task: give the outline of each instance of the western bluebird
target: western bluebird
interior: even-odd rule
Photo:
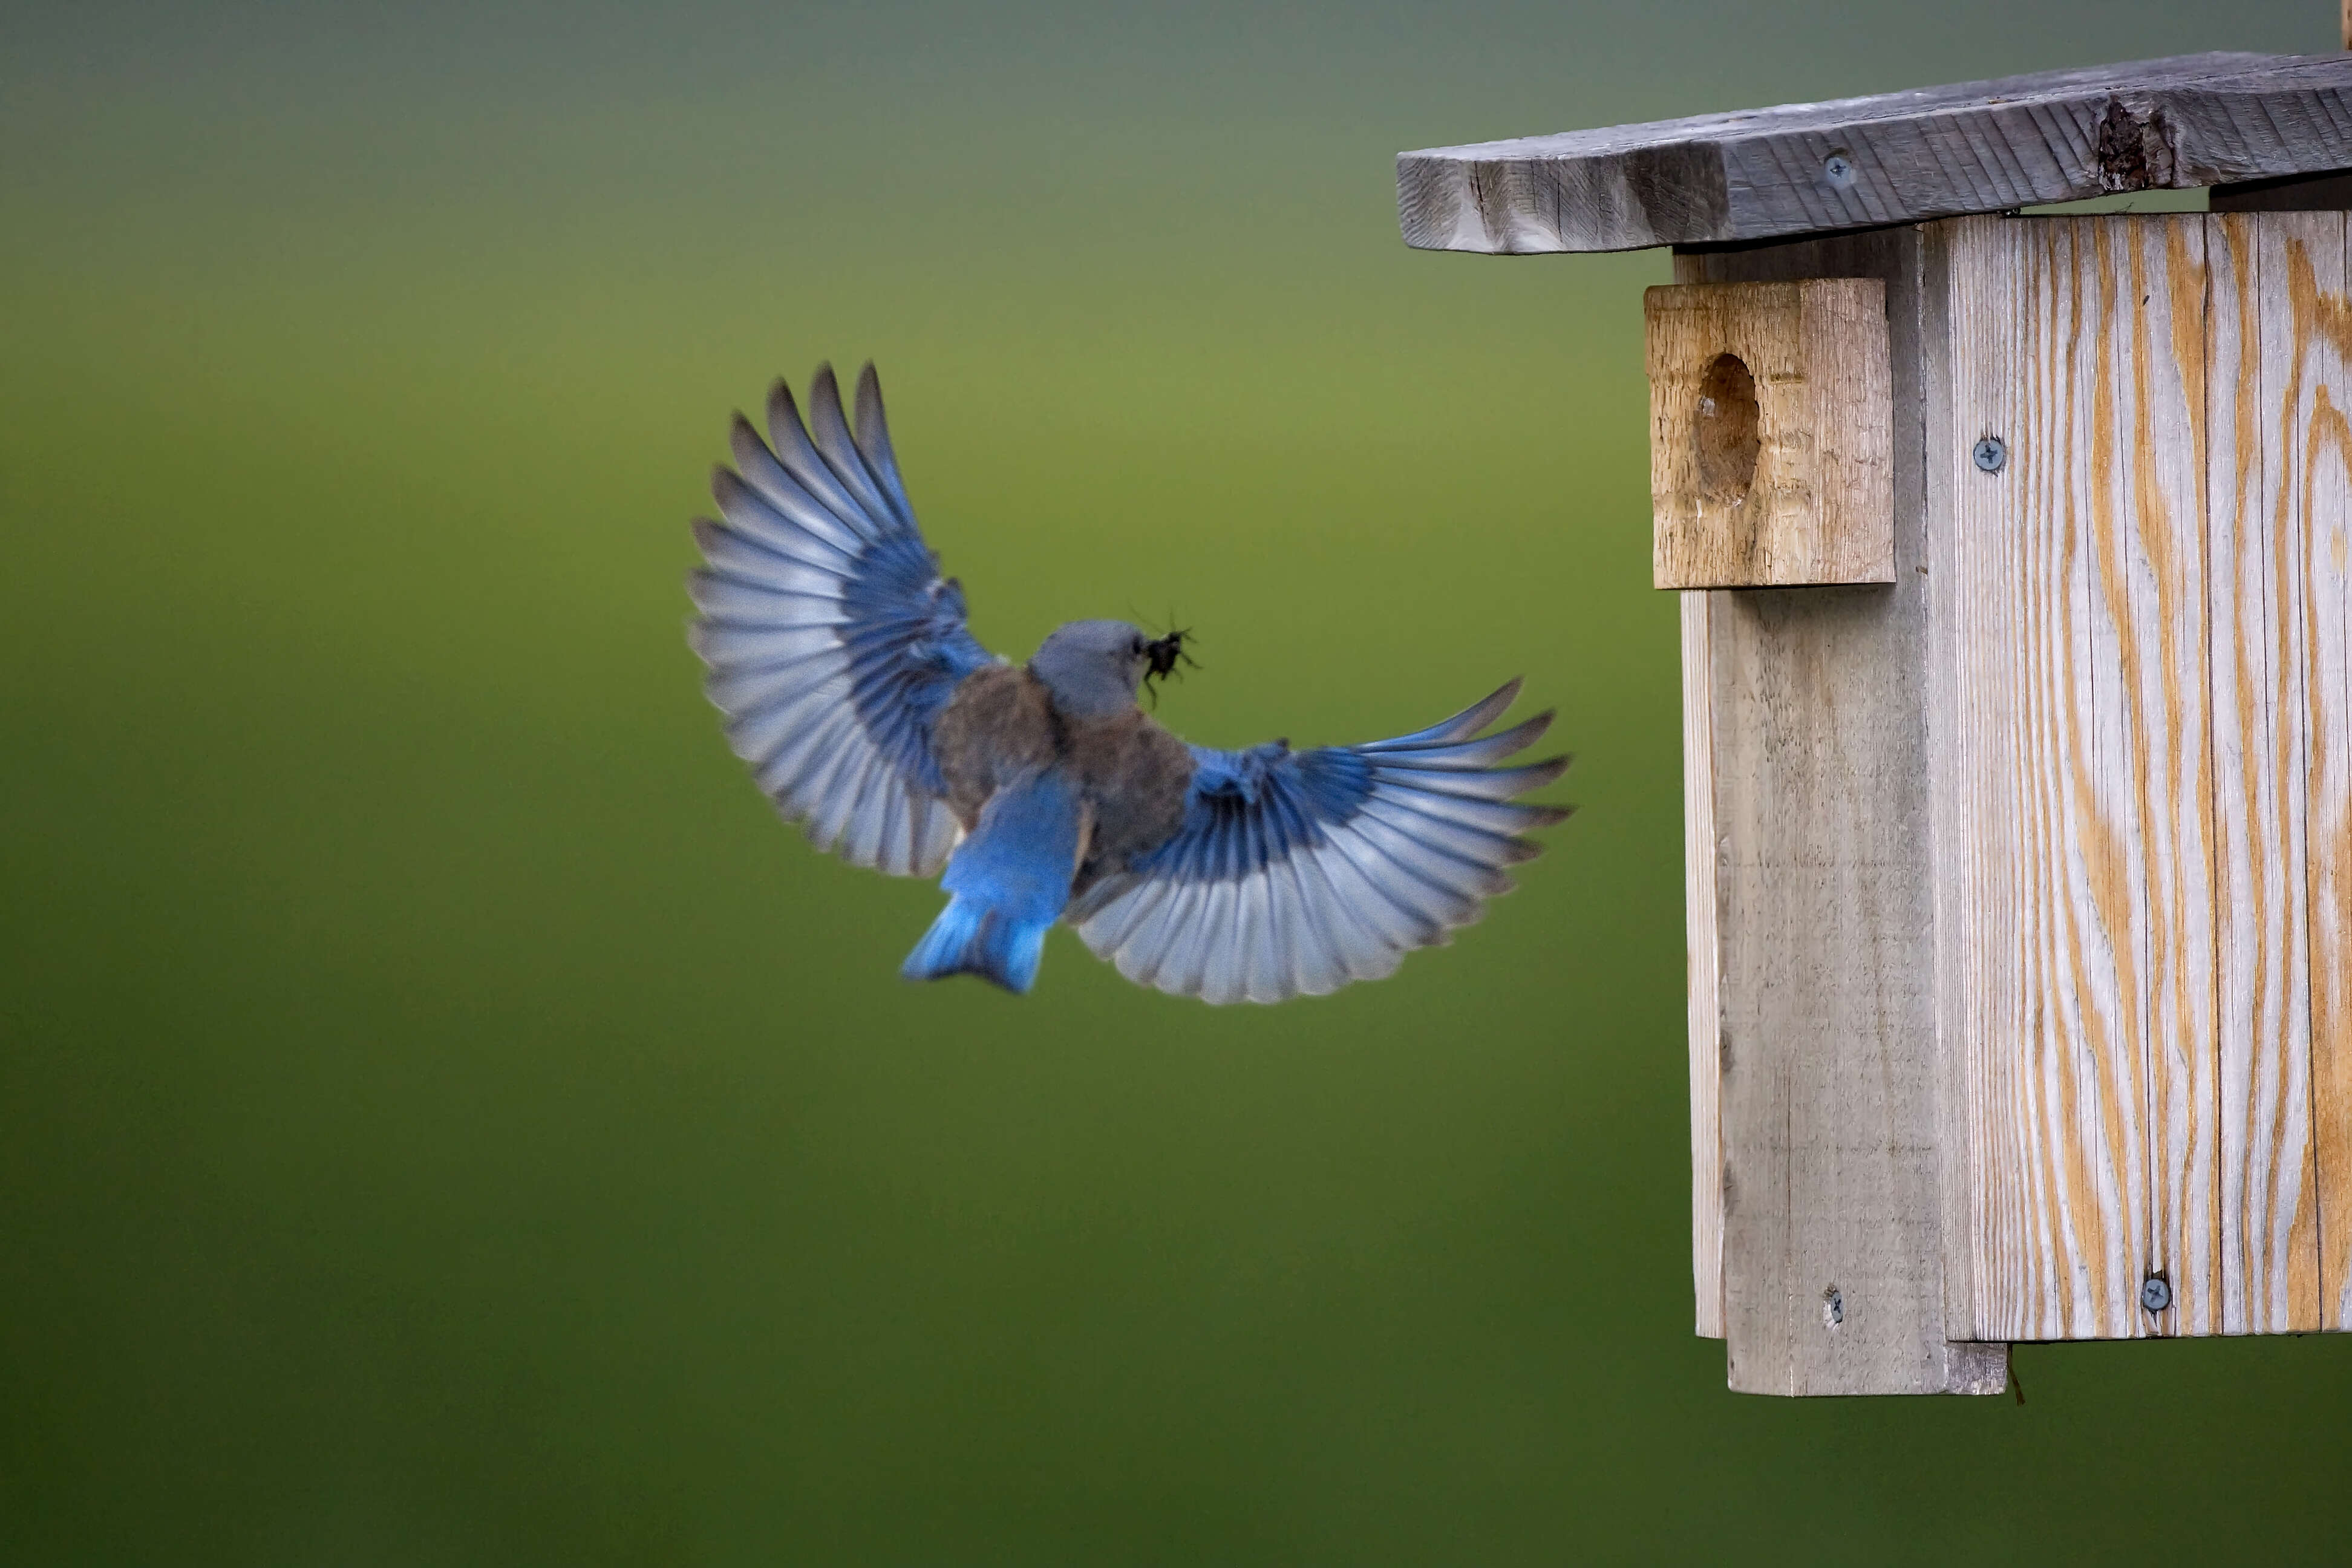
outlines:
[[[1498,767],[1545,732],[1549,712],[1479,739],[1517,697],[1517,680],[1438,725],[1391,740],[1295,752],[1282,740],[1235,752],[1187,745],[1137,706],[1138,687],[1182,658],[1182,631],[1154,639],[1124,621],[1076,620],[1054,631],[1024,667],[992,656],[969,634],[961,584],[942,577],[919,531],[893,451],[872,365],[858,377],[854,435],[829,365],[814,378],[806,424],[782,382],[770,395],[768,443],[739,415],[731,434],[736,469],[718,468],[712,489],[724,521],[694,524],[706,565],[692,574],[692,646],[710,668],[707,689],[761,788],[820,847],[894,875],[943,875],[949,903],[901,967],[910,979],[972,973],[1018,993],[1034,984],[1046,931],[1059,919],[1130,980],[1214,1003],[1279,1000],[1391,973],[1408,950],[1442,942],[1511,884],[1503,868],[1539,852],[1522,832],[1563,819],[1568,810],[1515,799],[1558,778],[1569,759]]]

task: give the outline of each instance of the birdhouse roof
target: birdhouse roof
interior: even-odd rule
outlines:
[[[2139,190],[2183,188],[2325,173],[2352,167],[2352,53],[2306,57],[2215,53],[1406,153],[1397,162],[1403,237],[1414,247],[1500,253],[1600,251],[1760,239],[1984,212]]]

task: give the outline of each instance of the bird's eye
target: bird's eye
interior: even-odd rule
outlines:
[[[1130,657],[1140,657],[1146,652],[1146,642],[1139,635],[1131,639],[1129,653]]]

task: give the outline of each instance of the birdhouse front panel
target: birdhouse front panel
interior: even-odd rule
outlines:
[[[1971,1285],[1954,1337],[2009,1341],[2303,1331],[2351,1326],[2352,1147],[2352,577],[2347,569],[2347,254],[2342,213],[1958,220],[1949,226],[1949,418],[1938,453],[1949,506],[1928,552],[1954,701],[1933,717],[1939,922],[1951,924],[1956,1067],[1966,1106],[1968,1224],[1955,1273]]]

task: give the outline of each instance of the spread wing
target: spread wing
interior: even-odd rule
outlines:
[[[1281,742],[1237,752],[1192,748],[1196,765],[1182,825],[1174,836],[1087,890],[1067,916],[1089,948],[1135,982],[1216,1003],[1326,994],[1350,981],[1389,975],[1409,950],[1445,941],[1450,929],[1478,919],[1485,900],[1512,886],[1502,868],[1540,852],[1521,832],[1564,818],[1566,808],[1517,804],[1514,797],[1557,779],[1569,758],[1508,768],[1491,765],[1527,748],[1549,726],[1549,712],[1481,740],[1473,738],[1510,706],[1517,681],[1433,728],[1384,742],[1293,752]]]
[[[767,414],[772,448],[738,415],[731,434],[736,470],[717,468],[712,490],[724,521],[697,521],[693,530],[708,565],[691,574],[688,590],[699,612],[688,638],[709,669],[706,690],[725,715],[730,743],[787,818],[806,821],[809,838],[856,864],[902,875],[936,873],[961,836],[932,749],[932,727],[959,681],[993,660],[968,632],[961,584],[941,577],[918,528],[891,447],[877,381],[869,363],[858,378],[854,437],[829,364],[812,382],[806,426],[784,384],[773,387]]]

